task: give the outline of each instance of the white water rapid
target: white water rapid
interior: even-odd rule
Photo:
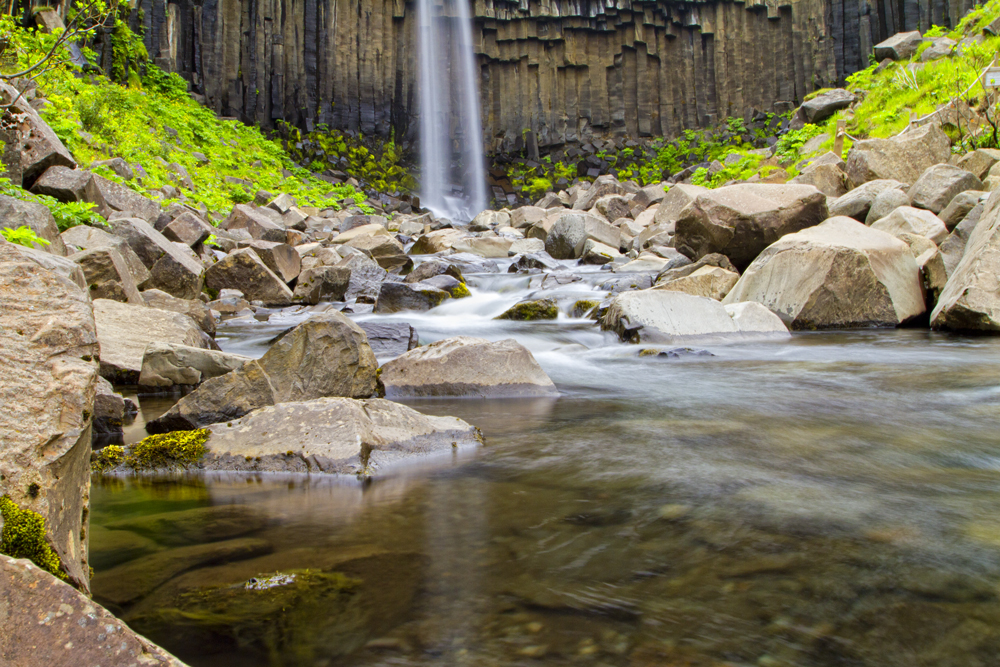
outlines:
[[[487,207],[486,183],[475,57],[472,40],[472,21],[466,0],[454,2],[454,16],[444,13],[435,0],[418,0],[418,56],[420,100],[421,176],[421,204],[437,215],[457,221],[468,221]]]

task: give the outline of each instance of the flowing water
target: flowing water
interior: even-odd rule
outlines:
[[[438,0],[417,0],[420,125],[421,204],[438,216],[460,221],[468,221],[487,207],[486,181],[477,79],[477,70],[472,38],[472,21],[466,0],[449,3],[447,8]]]
[[[424,343],[458,334],[517,339],[531,349],[562,392],[558,398],[539,400],[421,400],[409,404],[428,413],[456,415],[482,428],[488,445],[464,458],[372,482],[289,475],[193,475],[171,479],[95,478],[91,521],[95,598],[193,666],[500,665],[986,667],[1000,657],[1000,339],[960,337],[917,330],[802,333],[785,342],[727,345],[640,358],[637,347],[616,343],[585,319],[521,324],[491,318],[538,288],[541,276],[482,274],[468,277],[474,295],[423,313],[355,317],[412,322]],[[293,308],[262,322],[231,321],[219,328],[222,348],[260,355],[270,337],[308,315]],[[597,295],[606,272],[541,293],[568,302]],[[150,401],[148,419],[163,407]]]

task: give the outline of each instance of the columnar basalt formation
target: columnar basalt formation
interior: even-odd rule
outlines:
[[[669,136],[753,109],[769,111],[789,109],[812,90],[834,84],[867,64],[872,45],[899,31],[955,24],[972,5],[972,0],[772,0],[678,2],[673,0],[473,0],[485,141],[494,151],[512,147],[530,129],[541,145],[605,136]],[[269,126],[280,119],[305,127],[322,124],[372,135],[408,137],[416,127],[415,8],[405,0],[178,0],[140,0],[132,21],[143,29],[147,50],[159,65],[182,74],[218,113]],[[454,0],[441,0],[443,14],[450,14]]]

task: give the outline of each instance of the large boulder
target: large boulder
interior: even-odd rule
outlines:
[[[310,318],[276,341],[259,361],[262,369],[268,376],[275,390],[275,402],[298,401],[329,396],[367,398],[375,392],[377,363],[363,330],[349,318],[337,311],[328,311]]]
[[[7,494],[19,508],[37,513],[46,520],[46,540],[61,560],[62,568],[73,585],[86,592],[90,586],[87,547],[91,427],[97,376],[98,341],[89,296],[78,284],[25,258],[13,244],[0,240],[0,368],[0,496]],[[10,636],[11,624],[26,613],[22,607],[12,606],[14,616],[1,622],[0,645]],[[0,610],[6,609],[9,598],[0,594]],[[6,578],[0,575],[0,592]]]
[[[116,249],[109,246],[80,251],[69,258],[80,265],[84,273],[92,299],[107,299],[139,305],[146,305],[124,260]]]
[[[448,228],[438,230],[429,232],[419,237],[412,247],[409,252],[411,255],[432,254],[445,251],[451,249],[453,244],[469,235],[460,230]]]
[[[811,185],[815,187],[828,197],[841,197],[851,189],[851,184],[846,174],[839,166],[831,164],[819,164],[806,167],[800,175],[788,182],[792,184],[798,184]]]
[[[149,344],[144,352],[138,384],[145,387],[169,387],[185,385],[196,385],[208,379],[226,374],[240,367],[249,359],[243,356],[219,351],[170,343],[154,343]]]
[[[392,322],[371,321],[358,323],[365,333],[370,346],[377,358],[389,358],[396,357],[418,347],[418,336],[416,331],[410,324],[403,322]]]
[[[324,301],[343,301],[349,288],[352,274],[351,269],[341,266],[318,266],[304,270],[299,274],[293,295],[295,299],[310,304],[314,305]]]
[[[480,338],[461,336],[438,341],[410,351],[383,365],[379,379],[387,398],[459,396],[488,398],[505,397],[556,396],[558,392],[551,380],[540,367],[529,350],[512,339],[493,342]]]
[[[601,328],[615,332],[622,341],[631,343],[676,344],[737,341],[788,337],[788,331],[778,318],[761,313],[751,317],[739,310],[744,316],[737,320],[719,301],[682,292],[656,289],[622,292],[612,300],[601,321]]]
[[[154,225],[159,218],[161,211],[159,204],[131,189],[114,181],[95,175],[94,181],[104,202],[112,212],[117,212],[131,218],[137,218]]]
[[[285,243],[255,240],[250,242],[241,243],[241,247],[247,247],[253,250],[270,270],[288,284],[299,276],[301,269],[301,258],[298,252],[291,246]]]
[[[217,291],[225,289],[238,289],[250,300],[258,300],[269,306],[285,306],[291,304],[294,295],[285,282],[269,268],[252,248],[244,248],[231,253],[208,269],[205,274],[205,281],[208,288]]]
[[[191,247],[195,247],[206,240],[218,231],[198,215],[190,211],[184,211],[165,226],[162,231],[165,237],[172,241],[182,243]]]
[[[907,244],[887,233],[870,228],[850,218],[836,216],[817,226],[785,237],[769,247],[750,265],[723,301],[727,304],[751,301],[763,304],[775,313],[792,329],[852,328],[899,325],[925,312],[924,297],[919,270]]]
[[[612,175],[598,176],[588,189],[580,193],[573,204],[572,208],[577,211],[587,211],[593,208],[599,199],[608,195],[621,195],[628,194],[627,188]]]
[[[914,234],[926,237],[936,244],[942,243],[948,235],[947,229],[942,221],[930,211],[911,207],[904,206],[895,209],[887,216],[872,223],[869,227],[898,236],[903,233]]]
[[[889,188],[878,194],[873,201],[867,216],[863,222],[870,226],[875,222],[887,216],[900,207],[909,207],[910,199],[906,192],[898,189]]]
[[[236,204],[230,214],[218,227],[227,230],[245,229],[253,239],[282,243],[286,241],[286,228],[274,221],[271,216],[264,213],[264,209],[257,209],[245,204]]]
[[[956,166],[975,175],[978,178],[982,180],[986,178],[991,168],[1000,161],[1000,150],[996,149],[977,149],[961,157],[958,161]]]
[[[938,214],[939,217],[949,231],[953,231],[979,203],[982,198],[984,201],[988,193],[980,191],[966,191],[955,196],[945,209]]]
[[[585,243],[590,239],[614,248],[618,247],[620,236],[619,230],[600,218],[586,213],[567,213],[560,216],[547,235],[545,242],[545,251],[555,259],[574,259],[579,258],[583,255]]]
[[[941,243],[940,248],[947,276],[952,275],[963,257],[969,239],[979,222],[985,209],[984,203],[978,203],[954,229],[945,241]]]
[[[123,622],[84,594],[37,567],[28,560],[13,559],[0,554],[0,617],[4,630],[0,635],[0,654],[6,667],[25,667],[71,665],[99,665],[103,667],[134,667],[138,666],[185,667],[178,659],[133,631]]]
[[[996,190],[986,203],[982,216],[969,237],[961,259],[951,274],[934,310],[931,315],[931,323],[933,327],[964,331],[1000,332],[1000,291],[997,278],[1000,273],[1000,195]]]
[[[919,31],[897,33],[874,46],[874,56],[876,61],[880,62],[886,59],[895,60],[908,60],[917,50],[923,41],[924,41]]]
[[[849,107],[856,99],[855,95],[844,89],[838,88],[819,95],[803,103],[800,108],[801,113],[807,123],[816,124],[821,122],[833,115],[836,111]]]
[[[350,276],[348,286],[343,298],[347,300],[355,300],[359,302],[374,304],[379,296],[382,283],[388,278],[388,272],[371,259],[363,255],[359,254],[343,258],[336,266],[342,268],[350,269]]]
[[[0,86],[0,96],[6,105],[17,99],[11,111],[21,122],[24,130],[19,137],[21,183],[14,183],[29,188],[40,175],[53,166],[75,167],[76,163],[72,155],[51,128],[18,90],[4,81]]]
[[[157,289],[150,289],[141,293],[142,298],[146,305],[153,308],[185,314],[192,318],[201,328],[204,332],[214,337],[216,330],[216,324],[210,308],[200,299],[180,299]]]
[[[97,186],[92,173],[88,171],[72,169],[62,166],[54,166],[47,170],[36,180],[31,189],[33,193],[52,197],[61,202],[83,202],[95,204],[96,212],[106,217],[109,216],[111,211],[105,202]]]
[[[207,349],[211,348],[211,340],[188,315],[141,306],[136,306],[99,298],[93,302],[98,342],[100,346],[100,374],[115,384],[137,384],[146,347],[151,343],[171,343]]]
[[[677,291],[721,301],[737,282],[740,274],[719,266],[703,265],[681,275],[658,281],[654,289]]]
[[[970,190],[983,191],[983,184],[977,176],[958,167],[948,164],[939,164],[928,168],[911,187],[908,193],[913,207],[929,210],[936,214],[942,212],[958,194]]]
[[[109,233],[105,230],[85,225],[77,225],[67,230],[60,235],[68,251],[79,249],[89,249],[101,247],[114,247],[124,260],[130,271],[137,286],[141,285],[149,279],[150,275],[149,271],[129,244],[122,238]]]
[[[951,155],[951,141],[937,124],[928,124],[888,139],[869,139],[856,142],[848,153],[847,174],[853,183],[859,184],[878,179],[891,179],[906,183],[915,183],[926,170],[934,165],[948,162]]]
[[[114,235],[124,239],[149,271],[150,277],[138,286],[141,290],[155,288],[182,299],[197,299],[203,287],[204,275],[204,268],[192,255],[182,252],[180,248],[157,231],[147,222],[138,218],[121,218],[110,221]]]
[[[674,247],[689,258],[698,259],[710,253],[720,253],[727,256],[738,269],[744,269],[765,248],[785,235],[816,225],[826,219],[828,213],[825,195],[813,186],[804,185],[739,184],[702,193],[682,211],[676,224]]]
[[[872,207],[877,198],[889,189],[902,191],[906,189],[906,185],[891,179],[881,179],[864,183],[836,199],[829,207],[829,213],[831,217],[846,216],[865,223]],[[907,195],[907,204],[909,199]]]
[[[482,443],[482,436],[476,428],[454,417],[435,417],[422,414],[408,407],[383,399],[358,400],[328,397],[309,401],[284,403],[258,410],[236,421],[210,427],[212,434],[206,444],[208,452],[199,466],[207,469],[315,472],[372,476],[384,472],[394,465],[435,454],[450,454],[457,448],[477,446]]]
[[[67,255],[67,250],[56,223],[51,213],[47,207],[39,203],[19,200],[5,195],[0,195],[0,228],[15,229],[26,225],[39,237],[49,241],[49,245],[41,248],[47,252],[57,255],[63,256]]]
[[[374,310],[378,313],[393,313],[403,311],[425,311],[436,307],[451,297],[449,292],[424,282],[409,283],[393,282],[384,282],[381,286]]]

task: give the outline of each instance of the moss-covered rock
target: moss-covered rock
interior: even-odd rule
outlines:
[[[62,571],[60,558],[46,542],[46,521],[42,516],[29,510],[21,509],[5,494],[0,499],[0,514],[3,518],[3,528],[0,534],[0,553],[16,558],[25,558],[30,560],[40,568],[64,581],[68,576]]]
[[[135,444],[124,448],[116,445],[111,445],[93,454],[91,466],[94,471],[103,472],[114,470],[148,471],[161,469],[184,468],[199,461],[207,451],[205,444],[210,434],[207,428],[187,431],[177,431],[149,436]]]
[[[581,318],[586,317],[599,306],[599,302],[591,300],[578,300],[574,304],[570,314],[572,318]]]
[[[548,299],[533,300],[525,301],[516,304],[495,319],[506,320],[524,321],[545,320],[553,320],[557,318],[559,314],[558,306],[554,300]]]

